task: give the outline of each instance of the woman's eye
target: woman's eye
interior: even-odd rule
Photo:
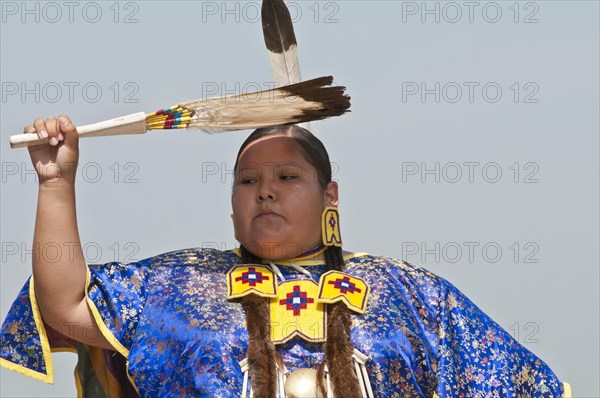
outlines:
[[[293,175],[284,175],[280,177],[283,180],[292,180],[297,178],[297,176]]]
[[[245,179],[241,181],[241,184],[250,184],[256,181],[253,179]]]

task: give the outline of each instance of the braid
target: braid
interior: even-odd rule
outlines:
[[[325,345],[325,358],[318,369],[318,378],[319,386],[324,396],[326,396],[326,389],[322,384],[325,362],[327,364],[333,388],[334,397],[353,397],[360,396],[360,388],[358,379],[356,375],[352,356],[354,351],[354,346],[350,338],[351,316],[350,311],[344,303],[340,302],[336,302],[327,306],[328,315],[327,320],[327,337]],[[342,249],[338,247],[331,246],[325,251],[326,271],[336,270],[341,272],[345,267],[345,262],[343,258]]]
[[[343,257],[342,248],[334,246],[329,246],[324,253],[326,264],[326,271],[329,271],[333,270],[338,271],[342,271],[345,267],[345,261]]]
[[[242,298],[241,303],[246,313],[246,321],[249,338],[247,354],[249,365],[249,372],[254,396],[258,398],[267,398],[276,397],[277,385],[277,363],[283,366],[283,361],[276,349],[270,338],[270,322],[268,300],[255,294],[251,294]],[[261,259],[255,256],[242,246],[240,247],[242,263],[249,264],[261,264]]]

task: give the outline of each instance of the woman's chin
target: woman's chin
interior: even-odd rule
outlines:
[[[296,257],[302,253],[300,246],[294,242],[281,241],[281,236],[272,235],[274,236],[261,236],[261,239],[256,239],[250,243],[245,243],[244,247],[252,253],[263,259],[276,260],[286,259]]]

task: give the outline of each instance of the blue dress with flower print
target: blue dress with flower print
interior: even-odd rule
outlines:
[[[99,328],[116,350],[111,351],[76,342],[64,336],[59,325],[48,325],[43,322],[36,303],[32,278],[27,282],[9,311],[0,331],[0,365],[47,382],[53,381],[51,352],[69,350],[79,354],[75,375],[78,395],[84,397],[240,397],[242,392],[243,374],[239,362],[245,359],[248,339],[243,309],[239,303],[227,300],[226,273],[241,260],[236,252],[197,248],[175,251],[128,264],[114,262],[100,265],[88,265],[87,300]],[[365,365],[375,397],[570,397],[569,384],[560,382],[549,366],[520,344],[450,283],[424,269],[396,259],[358,253],[346,256],[346,272],[365,281],[371,287],[365,314],[352,314],[351,338],[356,348],[370,358]],[[276,346],[289,370],[316,367],[323,359],[323,345],[296,337]],[[313,262],[303,266],[317,279],[326,271],[323,263]],[[308,278],[291,267],[278,267],[286,280]]]

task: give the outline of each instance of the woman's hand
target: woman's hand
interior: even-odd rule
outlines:
[[[74,185],[79,155],[78,145],[79,137],[75,126],[67,115],[60,115],[58,118],[50,117],[45,120],[38,118],[34,121],[33,125],[29,125],[24,128],[24,134],[37,134],[40,139],[48,138],[48,143],[28,147],[31,160],[38,175],[40,185],[44,185],[61,181]]]

